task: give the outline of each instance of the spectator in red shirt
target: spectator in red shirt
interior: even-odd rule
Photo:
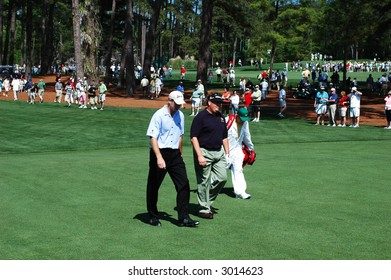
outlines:
[[[250,89],[248,88],[246,88],[245,91],[243,98],[244,100],[244,104],[247,109],[249,113],[249,116],[252,116],[253,114],[252,105],[251,107],[252,101],[252,96],[251,98],[252,93]]]
[[[182,67],[180,69],[181,80],[184,80],[185,78],[186,70],[183,64]]]
[[[345,91],[341,91],[340,95],[342,96],[338,99],[338,103],[340,112],[341,122],[338,126],[341,127],[345,127],[346,125],[346,117],[347,107],[349,103],[349,100],[347,96]]]

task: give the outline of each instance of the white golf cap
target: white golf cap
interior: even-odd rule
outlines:
[[[187,103],[184,101],[184,97],[182,92],[178,91],[172,91],[169,95],[169,100],[173,100],[177,105],[182,105]]]

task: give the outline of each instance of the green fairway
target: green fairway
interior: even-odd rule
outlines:
[[[118,260],[183,259],[231,260],[260,259],[336,260],[345,259],[384,260],[391,259],[391,252],[389,159],[387,148],[391,143],[391,131],[382,128],[362,125],[359,129],[316,126],[306,120],[291,118],[280,120],[269,118],[249,124],[257,153],[257,159],[254,165],[245,168],[248,191],[253,197],[249,200],[235,200],[230,179],[215,203],[218,212],[213,220],[201,220],[199,228],[181,228],[176,225],[175,190],[168,175],[160,190],[158,207],[162,214],[162,227],[151,227],[147,222],[145,195],[148,166],[148,140],[145,134],[150,119],[155,109],[145,109],[107,107],[105,111],[82,110],[49,103],[29,105],[25,102],[0,101],[0,116],[0,259]],[[189,134],[191,119],[185,109],[186,124],[184,156],[191,185],[191,217],[197,214],[196,182]]]

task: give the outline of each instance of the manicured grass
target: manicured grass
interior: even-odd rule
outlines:
[[[185,259],[387,259],[391,259],[391,249],[389,172],[387,147],[391,144],[391,132],[381,128],[363,125],[358,129],[345,128],[317,127],[304,120],[289,118],[282,120],[267,118],[259,123],[251,123],[250,127],[257,154],[257,162],[245,169],[249,192],[253,197],[248,201],[237,200],[232,197],[232,185],[229,181],[214,205],[220,210],[213,220],[202,220],[198,229],[176,227],[175,190],[168,176],[160,189],[159,209],[162,213],[162,228],[153,228],[146,223],[145,189],[148,169],[148,140],[145,134],[153,109],[114,108],[109,106],[104,112],[61,107],[56,104],[37,104],[32,106],[22,102],[1,102],[0,104],[0,221],[0,259]],[[184,156],[192,190],[196,189],[189,133],[191,122],[187,108]],[[196,193],[191,193],[191,215],[197,215]]]

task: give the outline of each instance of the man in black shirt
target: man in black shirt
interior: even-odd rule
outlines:
[[[227,173],[226,169],[229,162],[229,155],[228,134],[225,119],[220,111],[220,106],[222,102],[222,97],[214,92],[208,99],[208,107],[197,115],[194,119],[191,128],[190,134],[193,150],[194,162],[198,188],[197,193],[200,207],[199,216],[208,219],[213,219],[214,209],[212,206],[217,196],[227,181]]]

